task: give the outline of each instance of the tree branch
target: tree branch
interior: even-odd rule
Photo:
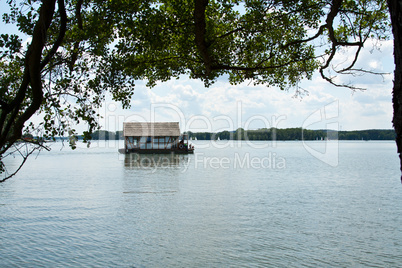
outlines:
[[[64,0],[58,0],[58,5],[60,16],[60,27],[59,34],[52,48],[43,60],[41,64],[41,70],[48,64],[50,60],[55,54],[62,43],[63,42],[66,31],[67,23],[67,18]]]
[[[26,148],[26,153],[21,152],[21,149],[14,145],[15,147],[15,151],[13,152],[18,152],[21,156],[23,159],[21,163],[17,169],[11,174],[6,176],[2,179],[0,179],[0,183],[2,183],[14,176],[16,175],[23,166],[27,160],[30,155],[37,150],[41,150],[41,148],[45,149],[49,151],[51,150],[47,147],[37,143],[33,142],[29,142],[25,141],[24,147],[25,144]],[[30,143],[36,145],[36,147],[35,147],[30,150],[28,150],[28,143]]]
[[[206,70],[206,76],[210,75],[211,69],[212,60],[208,51],[208,46],[206,40],[206,26],[205,13],[209,0],[195,0],[194,16],[195,24],[195,43],[202,57]]]
[[[82,21],[81,10],[83,2],[83,0],[78,0],[77,4],[76,5],[75,14],[77,19],[78,27],[81,31],[83,29],[83,25]],[[77,40],[74,44],[74,46],[71,58],[70,67],[70,72],[72,72],[74,67],[74,65],[78,57],[78,52],[79,48],[80,40]]]
[[[43,1],[39,11],[39,18],[34,28],[34,30],[31,43],[26,53],[25,68],[22,82],[16,96],[11,103],[10,106],[12,110],[10,117],[6,119],[8,121],[5,127],[3,128],[4,121],[0,123],[1,128],[0,147],[3,148],[7,142],[13,144],[21,135],[22,129],[25,122],[39,109],[42,102],[43,96],[41,76],[41,63],[42,53],[47,37],[47,31],[52,21],[55,8],[55,4],[56,0],[49,0],[47,1]],[[32,94],[28,108],[19,116],[21,106],[26,96],[29,85],[31,86]]]

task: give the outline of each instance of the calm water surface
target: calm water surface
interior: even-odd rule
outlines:
[[[336,154],[338,161],[332,166],[309,153],[305,146],[324,153],[329,148],[326,142],[278,142],[265,147],[264,142],[246,143],[222,141],[214,145],[196,140],[196,154],[178,156],[118,155],[116,142],[96,144],[90,149],[80,148],[74,151],[66,148],[60,151],[60,144],[54,144],[52,152],[43,152],[37,158],[32,157],[17,176],[0,185],[0,267],[238,267],[341,266],[396,267],[402,263],[402,187],[394,142],[330,142],[339,150]],[[10,160],[9,165],[18,164],[16,160]]]

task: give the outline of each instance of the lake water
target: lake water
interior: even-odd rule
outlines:
[[[215,143],[195,141],[195,155],[165,156],[139,155],[124,156],[117,153],[118,146],[115,142],[94,144],[90,149],[78,148],[75,152],[56,143],[52,150],[31,158],[17,176],[0,185],[0,267],[271,267],[307,266],[320,267],[340,266],[395,267],[402,263],[402,188],[395,143],[391,141],[381,142],[324,142],[279,142],[268,144],[264,142],[247,143],[222,141]],[[15,165],[17,160],[10,159],[8,165]]]

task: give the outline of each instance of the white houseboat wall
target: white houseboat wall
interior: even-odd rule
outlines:
[[[188,136],[184,134],[180,134],[179,122],[157,122],[153,123],[145,122],[127,122],[123,124],[123,133],[125,141],[125,148],[118,151],[125,153],[168,153],[172,152],[179,153],[193,153],[194,147],[188,143]]]

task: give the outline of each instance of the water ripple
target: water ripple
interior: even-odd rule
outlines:
[[[283,170],[266,169],[262,170],[231,168],[217,170],[208,166],[196,167],[193,156],[186,158],[186,171],[175,166],[151,169],[129,168],[113,149],[99,148],[91,152],[50,152],[27,164],[26,168],[8,183],[0,186],[0,267],[294,267],[348,267],[353,266],[376,267],[396,267],[401,263],[402,233],[400,227],[402,223],[402,197],[400,193],[398,159],[394,159],[394,143],[340,143],[339,167],[327,166],[307,153],[301,144],[285,142],[272,149],[277,155],[286,158],[287,168]],[[205,157],[232,157],[236,152],[249,153],[251,157],[266,157],[268,152],[247,147],[228,147],[221,150],[200,150]]]

